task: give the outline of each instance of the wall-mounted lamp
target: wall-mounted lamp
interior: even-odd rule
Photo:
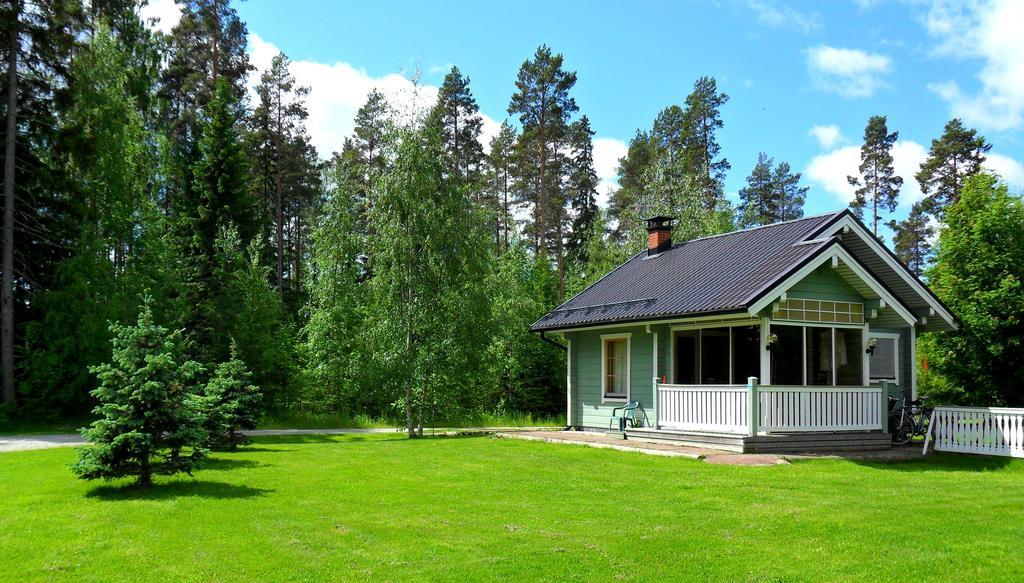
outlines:
[[[869,355],[873,355],[878,343],[878,339],[873,337],[868,340],[867,345],[865,352]]]
[[[774,345],[778,342],[778,338],[777,334],[773,333],[769,333],[767,337],[766,350],[772,350]]]

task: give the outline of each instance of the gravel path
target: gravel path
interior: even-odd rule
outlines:
[[[6,452],[45,449],[57,447],[79,446],[86,443],[80,434],[73,433],[67,434],[51,434],[0,436],[0,453]],[[256,430],[245,433],[251,436],[316,435],[368,434],[402,432],[405,428],[336,428],[334,429],[278,429]],[[522,428],[500,427],[472,427],[470,428],[437,428],[432,431],[436,433],[459,433],[464,432],[479,433],[521,431],[549,431],[561,428],[529,427]],[[424,429],[425,433],[429,434],[432,430]]]

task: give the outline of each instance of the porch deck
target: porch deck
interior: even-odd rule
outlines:
[[[880,450],[891,448],[891,438],[887,431],[887,410],[886,387],[858,386],[853,387],[759,386],[756,378],[749,378],[747,385],[679,385],[660,383],[655,379],[654,425],[650,427],[628,429],[625,438],[674,443],[694,447],[707,447],[742,453],[759,453]]]
[[[818,432],[774,433],[758,435],[740,435],[736,434],[643,428],[627,429],[625,437],[629,440],[640,440],[655,443],[668,443],[692,447],[716,449],[738,453],[801,453],[824,452],[857,452],[889,450],[892,446],[890,434],[879,431],[840,431]]]

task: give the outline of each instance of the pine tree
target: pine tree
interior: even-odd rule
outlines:
[[[192,173],[196,182],[191,196],[176,199],[176,229],[183,244],[186,266],[186,292],[190,309],[187,326],[202,362],[211,363],[221,360],[228,348],[226,339],[216,325],[216,304],[223,296],[228,282],[214,276],[216,266],[217,240],[223,228],[237,228],[241,247],[245,248],[261,231],[261,214],[253,199],[249,178],[246,154],[240,137],[239,124],[240,113],[226,82],[220,82],[214,98],[204,112],[199,149],[200,155]]]
[[[525,61],[520,68],[508,112],[519,116],[522,132],[519,144],[519,161],[522,202],[533,208],[533,219],[527,230],[533,236],[535,252],[544,256],[551,245],[554,249],[560,290],[564,291],[564,263],[565,199],[562,188],[563,173],[566,165],[560,148],[567,138],[569,119],[579,108],[570,93],[576,82],[576,73],[563,70],[563,55],[553,53],[547,45],[540,45],[532,60]]]
[[[758,160],[747,179],[747,186],[739,190],[741,202],[738,209],[741,228],[745,227],[775,223],[780,213],[780,201],[777,199],[772,171],[773,159],[763,152],[758,154]]]
[[[270,268],[262,262],[265,244],[259,239],[254,239],[247,248],[243,248],[236,228],[232,224],[221,229],[217,240],[212,278],[217,284],[212,295],[201,306],[202,322],[210,326],[206,353],[207,363],[218,363],[230,358],[230,346],[235,343],[239,356],[251,370],[255,384],[262,389],[267,407],[285,410],[293,400],[296,357],[295,334],[281,297],[271,285]]]
[[[100,386],[91,393],[100,403],[93,411],[99,417],[82,434],[93,445],[81,449],[73,471],[82,479],[106,479],[135,476],[140,487],[151,486],[153,475],[169,475],[181,472],[189,473],[205,456],[203,445],[206,439],[195,379],[202,370],[200,363],[183,360],[181,332],[171,332],[154,322],[149,298],[145,298],[135,326],[111,325],[113,352],[111,362],[90,369],[99,377]]]
[[[517,134],[512,126],[506,120],[501,126],[499,131],[492,139],[489,145],[490,149],[488,159],[491,168],[490,175],[491,188],[494,194],[495,224],[495,236],[496,246],[499,251],[509,249],[510,243],[510,222],[512,218],[512,210],[510,206],[510,198],[512,191]]]
[[[987,152],[991,149],[991,145],[973,129],[967,130],[959,119],[953,119],[947,123],[940,138],[932,140],[928,157],[922,164],[916,176],[922,192],[926,195],[924,210],[941,220],[947,207],[954,205],[959,199],[964,182],[970,177],[980,172]]]
[[[228,0],[177,0],[182,12],[181,18],[168,37],[167,64],[162,70],[158,96],[163,104],[162,125],[168,132],[173,163],[165,195],[165,206],[172,208],[176,196],[192,196],[191,190],[196,185],[192,173],[199,155],[199,143],[203,113],[217,93],[220,84],[225,84],[233,102],[241,102],[245,97],[247,75],[252,68],[248,61],[246,26]]]
[[[619,160],[617,170],[619,177],[619,188],[611,195],[609,203],[609,222],[614,222],[613,235],[620,242],[625,241],[628,233],[637,231],[641,226],[639,221],[645,217],[638,217],[634,210],[639,202],[647,197],[647,185],[644,179],[658,154],[654,137],[645,132],[638,130],[629,143],[627,155]]]
[[[717,141],[717,131],[724,126],[719,109],[730,99],[727,94],[718,92],[716,80],[711,77],[702,77],[695,82],[693,91],[686,98],[682,119],[684,131],[683,142],[688,173],[697,181],[697,188],[702,193],[706,212],[711,215],[717,211],[721,202],[724,198],[724,184],[725,172],[732,167],[725,158],[718,159],[721,148]]]
[[[360,176],[360,189],[357,195],[357,200],[362,210],[360,214],[360,225],[364,233],[369,233],[369,214],[374,204],[372,186],[375,180],[383,175],[388,165],[387,149],[389,141],[388,135],[393,131],[391,116],[391,108],[382,93],[375,89],[371,91],[365,103],[357,112],[354,120],[355,124],[353,136],[346,140],[343,154],[349,152],[355,162],[351,170]]]
[[[578,122],[573,123],[570,129],[570,145],[571,149],[567,187],[570,193],[569,200],[573,215],[572,227],[566,247],[567,251],[567,260],[570,264],[587,262],[586,241],[598,216],[597,193],[598,179],[593,158],[593,139],[594,132],[591,128],[589,119],[584,114]]]
[[[304,122],[308,116],[305,101],[310,89],[297,85],[289,69],[291,61],[282,53],[275,56],[255,89],[260,101],[252,116],[255,144],[263,202],[273,226],[275,281],[279,293],[285,295],[287,276],[291,272],[291,285],[298,291],[302,260],[302,216],[320,187],[316,159]],[[288,232],[292,233],[291,241],[286,241]]]
[[[809,187],[800,185],[801,173],[792,173],[789,162],[779,162],[773,173],[772,179],[779,202],[779,214],[773,222],[792,220],[804,217],[804,205]]]
[[[899,222],[892,221],[889,225],[894,233],[894,250],[898,258],[917,276],[922,275],[931,258],[931,240],[934,234],[934,230],[929,221],[929,216],[925,211],[922,201],[914,204],[907,218]]]
[[[869,119],[864,132],[864,142],[861,148],[861,163],[859,167],[859,176],[847,176],[850,185],[856,187],[855,197],[849,206],[858,218],[863,218],[863,208],[871,207],[872,231],[877,238],[881,213],[885,211],[892,212],[896,209],[898,196],[903,182],[903,178],[895,174],[893,164],[892,149],[899,136],[898,132],[888,132],[886,116],[875,116]]]
[[[446,156],[448,171],[462,180],[472,192],[477,193],[480,186],[484,155],[483,148],[479,140],[482,130],[482,121],[477,103],[469,87],[470,79],[463,76],[458,68],[453,66],[445,78],[439,90],[437,100],[426,123],[435,125],[441,136]]]
[[[236,345],[231,342],[230,358],[217,366],[211,379],[206,385],[202,398],[202,406],[204,410],[208,442],[211,447],[225,447],[235,450],[239,444],[249,443],[239,431],[255,429],[261,412],[262,391],[252,383],[250,371],[239,357]]]
[[[14,0],[0,4],[0,62],[5,64],[4,197],[0,243],[0,382],[3,405],[15,405],[15,376],[18,355],[15,350],[24,333],[24,325],[35,317],[32,300],[35,290],[47,287],[60,262],[67,257],[64,230],[76,230],[79,221],[72,207],[74,200],[66,192],[68,178],[62,168],[54,162],[52,152],[60,147],[60,116],[67,107],[72,56],[79,46],[82,29],[82,6],[76,2],[32,2]]]

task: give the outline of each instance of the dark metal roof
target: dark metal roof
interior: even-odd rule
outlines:
[[[661,254],[649,257],[646,250],[633,257],[595,283],[531,325],[532,331],[548,331],[619,322],[648,321],[684,316],[742,311],[768,289],[833,243],[835,238],[811,239],[811,235],[841,214],[820,215],[679,243]]]

